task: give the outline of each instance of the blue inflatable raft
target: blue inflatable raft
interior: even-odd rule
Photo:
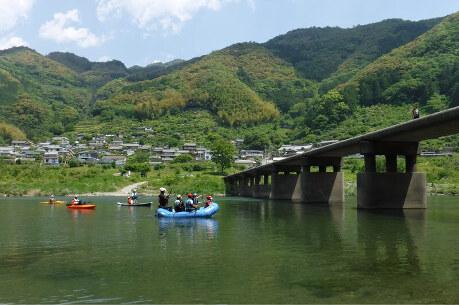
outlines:
[[[219,205],[217,203],[213,202],[208,208],[201,207],[197,210],[189,212],[185,211],[181,212],[175,212],[174,210],[170,211],[165,209],[159,208],[158,209],[155,215],[159,217],[178,218],[183,218],[204,217],[210,217],[215,214],[218,210],[219,209]]]

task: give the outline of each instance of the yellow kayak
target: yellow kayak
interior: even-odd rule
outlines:
[[[39,202],[42,204],[63,204],[68,202],[65,201],[55,201],[51,202],[48,201],[44,202]]]

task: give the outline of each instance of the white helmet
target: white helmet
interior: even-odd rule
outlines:
[[[162,186],[159,190],[162,192],[165,192],[167,190],[163,187]]]

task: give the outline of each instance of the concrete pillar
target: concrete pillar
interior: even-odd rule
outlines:
[[[303,159],[303,171],[301,174],[301,201],[308,203],[344,204],[344,174],[340,171],[342,163],[343,162],[341,157],[307,157]],[[310,166],[319,166],[319,172],[310,172]],[[333,172],[326,172],[327,165],[333,167]]]
[[[264,185],[268,185],[269,183],[269,175],[266,174],[262,176],[264,177],[263,182]]]
[[[417,160],[416,155],[406,155],[405,158],[405,163],[406,171],[407,173],[416,172],[417,170]]]
[[[271,189],[271,185],[269,185],[269,175],[264,173],[263,178],[263,184],[261,184],[261,174],[257,174],[257,176],[256,183],[253,190],[253,197],[256,198],[268,198],[270,197]]]
[[[385,155],[386,163],[386,172],[397,172],[397,155]]]
[[[249,185],[250,177],[246,176],[243,176],[242,180],[242,184],[240,189],[240,196],[245,197],[252,197],[253,195],[253,190],[251,186]]]
[[[358,208],[373,209],[398,208],[426,208],[427,204],[426,195],[426,177],[425,173],[416,173],[416,155],[419,149],[419,142],[377,142],[363,141],[360,148],[361,152],[365,157],[365,173],[357,173],[357,204]],[[386,155],[386,173],[376,173],[376,169],[373,165],[373,159],[375,155]],[[405,155],[407,173],[397,173],[397,155]]]
[[[374,154],[365,154],[364,156],[364,160],[365,172],[376,172],[376,159]]]
[[[373,209],[396,208],[427,208],[426,189],[426,173],[357,173],[357,208]]]
[[[308,203],[317,203],[340,204],[344,203],[344,172],[301,172],[301,201]]]
[[[294,174],[284,174],[274,173],[272,176],[272,183],[271,188],[270,199],[286,199],[301,200],[301,194],[300,175]]]

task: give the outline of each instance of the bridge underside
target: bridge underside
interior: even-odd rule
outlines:
[[[365,157],[365,173],[357,173],[357,200],[358,208],[366,209],[409,208],[426,208],[426,173],[416,173],[416,156],[419,152],[419,142],[383,142],[361,141],[359,152]],[[248,197],[296,200],[307,203],[344,204],[344,174],[340,171],[343,161],[341,157],[305,157],[292,163],[273,167],[268,171],[251,172],[250,175],[242,175],[226,179],[227,191],[228,195]],[[376,172],[376,155],[385,155],[385,172]],[[398,172],[396,159],[400,156],[404,156],[406,172]],[[319,170],[310,171],[314,167]]]

